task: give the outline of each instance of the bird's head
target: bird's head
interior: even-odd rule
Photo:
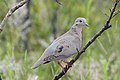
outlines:
[[[75,21],[74,25],[80,27],[84,27],[88,26],[88,25],[85,18],[77,18]]]

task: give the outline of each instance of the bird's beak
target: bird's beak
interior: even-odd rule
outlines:
[[[85,22],[85,26],[89,27],[90,26],[86,23]]]

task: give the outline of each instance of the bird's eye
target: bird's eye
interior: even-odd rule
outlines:
[[[78,21],[81,22],[82,22],[82,20]]]

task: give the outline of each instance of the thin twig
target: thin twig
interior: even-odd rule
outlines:
[[[111,27],[110,22],[114,14],[116,7],[117,6],[119,1],[117,0],[115,1],[115,5],[114,3],[113,6],[111,10],[111,12],[107,21],[106,22],[105,26],[99,31],[98,30],[98,34],[97,32],[90,41],[82,48],[80,52],[78,50],[78,55],[67,64],[69,65],[65,65],[67,66],[63,69],[65,70],[61,72],[56,76],[55,76],[54,80],[59,80],[62,76],[66,74],[66,73],[70,68],[73,64],[75,62],[77,61],[75,60],[79,60],[78,59],[82,53],[86,51],[86,50],[98,37],[105,31]]]
[[[60,0],[56,0],[56,2],[60,5],[61,5],[63,4],[58,1]]]
[[[115,12],[112,18],[116,16],[116,15],[120,13],[120,10],[119,10]]]
[[[109,18],[108,14],[106,12],[105,15],[106,16]]]
[[[0,25],[0,33],[1,33],[3,29],[5,24],[10,16],[18,9],[24,5],[27,1],[28,0],[24,0],[22,1],[9,10],[8,12],[2,21]]]

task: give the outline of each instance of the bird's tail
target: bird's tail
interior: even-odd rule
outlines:
[[[40,59],[30,68],[34,69],[41,65],[42,64],[44,64],[46,62]]]

